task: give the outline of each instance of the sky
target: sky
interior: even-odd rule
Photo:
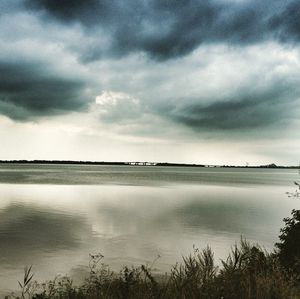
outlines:
[[[115,161],[144,161],[210,164],[253,165],[275,163],[279,165],[299,165],[300,158],[300,0],[134,0],[0,0],[0,159],[41,159]]]

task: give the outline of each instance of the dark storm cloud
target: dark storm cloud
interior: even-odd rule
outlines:
[[[275,43],[263,43],[271,41],[296,44],[300,37],[299,1],[289,0],[252,1],[198,0],[179,0],[175,1],[159,0],[140,1],[100,0],[14,0],[8,4],[0,0],[5,16],[1,20],[0,45],[8,45],[0,62],[0,113],[18,120],[25,120],[37,117],[84,110],[104,89],[126,93],[137,98],[140,102],[117,101],[97,107],[102,109],[101,122],[117,123],[128,122],[139,124],[139,117],[145,114],[154,114],[198,130],[211,129],[222,130],[255,128],[274,124],[282,115],[285,119],[291,104],[297,97],[285,91],[295,89],[295,83],[282,86],[271,77],[277,62],[289,69],[280,75],[284,82],[291,79],[289,72],[295,72],[296,65],[290,65],[288,57],[282,62],[279,58],[281,46]],[[231,69],[237,73],[247,65],[242,77],[244,81],[253,80],[243,89],[229,98],[230,89],[234,88],[235,82],[227,82],[222,89],[222,82],[230,80],[220,71],[215,76],[220,96],[208,98],[208,94],[217,94],[206,87],[213,78],[205,75],[214,70],[214,63],[218,70]],[[266,68],[258,67],[270,77],[269,87],[262,91],[252,91],[260,78],[250,79],[252,71],[257,72],[254,66],[266,64]],[[161,62],[161,65],[137,56],[116,60],[106,58],[120,57],[139,52]],[[245,52],[251,44],[263,44],[254,56]],[[25,45],[26,51],[18,49],[15,60],[8,59],[10,50]],[[196,48],[199,54],[195,59],[192,55],[184,60],[164,60],[189,55]],[[65,73],[54,68],[59,64],[70,71]],[[236,53],[242,53],[243,59],[235,64]],[[195,76],[189,76],[193,71],[194,66],[203,72],[194,72]],[[81,67],[90,79],[85,79],[80,71]],[[74,62],[78,56],[80,60],[68,67],[70,59]],[[228,49],[224,44],[239,46]],[[86,89],[93,93],[92,97],[87,96]],[[99,59],[98,63],[84,64]],[[35,62],[35,56],[44,62]],[[169,108],[165,103],[171,98]],[[182,83],[185,76],[187,84]],[[183,94],[186,98],[178,100]],[[40,54],[45,49],[45,54]]]
[[[289,40],[300,41],[300,2],[297,0],[296,1],[292,1],[285,6],[281,11],[273,16],[270,21],[270,28],[278,31],[278,36],[284,41]]]
[[[63,113],[68,111],[84,109],[88,103],[83,95],[83,91],[85,84],[83,80],[70,77],[51,71],[44,63],[28,62],[6,62],[0,61],[0,112],[8,116],[13,119],[24,120],[33,116],[48,115],[53,115]]]
[[[203,43],[218,42],[232,43],[240,45],[258,42],[271,39],[277,39],[283,41],[299,40],[300,36],[299,22],[299,1],[291,1],[271,0],[267,2],[258,0],[233,2],[207,0],[171,1],[167,0],[133,1],[81,0],[64,1],[56,0],[24,0],[27,8],[34,11],[43,12],[42,17],[51,16],[63,24],[80,23],[95,40],[92,46],[81,49],[81,56],[83,60],[95,60],[100,58],[104,55],[125,55],[132,52],[146,52],[150,57],[160,60],[186,55]],[[96,28],[103,30],[111,39],[109,47],[105,48],[96,42],[103,35]]]
[[[87,0],[56,1],[48,0],[43,1],[25,0],[26,7],[33,9],[44,9],[54,16],[58,19],[63,21],[68,22],[78,21],[85,25],[91,25],[99,22],[100,21],[103,23],[111,12],[110,11],[112,5],[109,1]]]
[[[291,109],[292,103],[299,99],[300,93],[299,88],[282,86],[279,86],[263,91],[240,94],[236,94],[229,98],[223,98],[222,100],[210,99],[210,102],[204,104],[201,100],[196,103],[191,104],[190,101],[177,104],[174,108],[162,109],[161,113],[169,116],[174,121],[185,125],[192,128],[197,131],[208,130],[237,130],[239,131],[252,129],[263,128],[269,126],[279,126],[291,119],[297,117],[296,113]],[[289,91],[294,89],[294,92]]]

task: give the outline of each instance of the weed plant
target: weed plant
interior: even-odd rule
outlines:
[[[21,290],[19,294],[15,293],[5,298],[38,299],[56,298],[61,299],[81,299],[85,298],[98,299],[152,299],[156,298],[187,299],[197,298],[202,299],[300,299],[299,281],[292,272],[283,267],[276,252],[268,253],[260,247],[241,240],[240,244],[233,247],[227,258],[221,261],[221,266],[216,266],[213,253],[210,247],[200,250],[194,248],[193,253],[183,258],[181,263],[174,265],[170,272],[161,277],[157,277],[152,274],[152,266],[142,265],[138,267],[125,267],[118,273],[112,271],[102,263],[103,258],[102,254],[90,255],[89,270],[88,276],[80,286],[74,286],[71,277],[58,277],[51,281],[40,283],[32,280],[33,275],[31,267],[25,270],[23,283],[19,283]]]

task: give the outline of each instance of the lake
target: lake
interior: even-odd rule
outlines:
[[[257,242],[269,250],[273,248],[283,224],[282,218],[289,216],[292,209],[300,209],[300,201],[286,196],[285,192],[296,190],[292,183],[300,178],[297,170],[276,169],[215,168],[164,167],[152,166],[120,166],[0,164],[0,289],[2,293],[17,287],[17,280],[22,279],[24,266],[33,264],[34,276],[40,280],[53,278],[58,274],[68,274],[78,280],[85,272],[89,259],[89,253],[100,253],[104,255],[103,262],[117,270],[124,265],[150,264],[160,255],[154,266],[156,272],[168,271],[175,262],[180,261],[182,256],[192,252],[194,246],[202,248],[209,244],[214,250],[217,263],[228,254],[231,246],[240,240],[241,236],[252,242]]]

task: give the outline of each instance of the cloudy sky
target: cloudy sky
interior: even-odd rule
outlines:
[[[260,164],[271,163],[297,165],[300,161],[300,0],[137,0],[0,0],[0,159],[60,159],[114,161],[161,161],[191,163],[226,164]]]

